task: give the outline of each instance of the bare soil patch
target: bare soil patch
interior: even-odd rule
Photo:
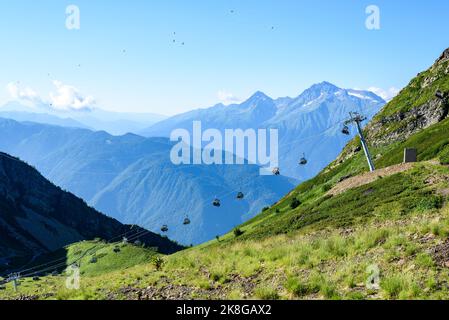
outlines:
[[[331,189],[327,194],[333,196],[338,195],[350,189],[356,188],[370,183],[376,181],[377,179],[386,177],[402,172],[409,170],[414,167],[414,163],[404,163],[402,164],[394,165],[392,166],[376,170],[373,172],[369,172],[353,177],[348,178],[340,182]]]

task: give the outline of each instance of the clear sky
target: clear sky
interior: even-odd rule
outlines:
[[[1,0],[0,5],[0,105],[11,99],[8,84],[20,81],[23,92],[32,92],[48,100],[49,93],[56,91],[54,80],[61,86],[76,87],[77,93],[95,100],[98,106],[108,110],[150,112],[169,115],[195,108],[210,106],[222,100],[243,100],[259,89],[272,97],[297,95],[312,84],[326,80],[344,88],[402,88],[418,72],[428,67],[449,44],[449,0],[424,1],[396,0],[309,0],[108,0]],[[380,30],[369,30],[365,27],[366,7],[373,4],[380,8]],[[65,8],[72,3],[80,8],[80,30],[67,30]]]

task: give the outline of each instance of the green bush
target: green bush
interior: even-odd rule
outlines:
[[[406,290],[407,284],[404,278],[403,278],[399,276],[393,276],[383,280],[381,283],[381,287],[385,292],[388,298],[393,299],[398,299],[401,293],[402,292]]]
[[[332,283],[326,282],[328,283],[323,284],[321,288],[320,287],[320,292],[323,294],[326,299],[340,299],[340,297],[337,290],[335,285]]]
[[[290,208],[293,209],[295,209],[301,205],[301,202],[296,198],[295,198],[291,201],[290,206]]]
[[[159,256],[155,255],[154,257],[153,255],[151,262],[156,269],[158,271],[162,270],[163,264],[164,264],[164,260]]]
[[[288,291],[297,297],[302,297],[313,293],[317,290],[313,290],[308,284],[301,281],[298,278],[294,277],[289,277],[286,282],[285,287]]]
[[[220,279],[224,276],[223,275],[221,272],[215,271],[211,273],[210,277],[213,281],[217,282],[221,280]]]
[[[427,253],[421,253],[416,256],[415,261],[418,266],[425,268],[430,268],[434,266],[434,262],[431,255]]]
[[[449,163],[449,147],[446,147],[439,155],[439,159],[441,164],[444,165],[448,165]]]
[[[346,299],[353,300],[364,300],[366,299],[363,293],[359,292],[350,292],[346,295]]]
[[[255,294],[257,298],[264,300],[277,300],[279,299],[279,295],[277,291],[275,289],[261,286],[262,287],[257,287],[255,290]]]
[[[443,197],[439,195],[431,195],[421,199],[416,206],[417,210],[421,211],[425,211],[435,209],[441,209],[443,205],[444,201]]]
[[[235,237],[238,237],[244,234],[244,232],[239,228],[235,228],[233,231]]]

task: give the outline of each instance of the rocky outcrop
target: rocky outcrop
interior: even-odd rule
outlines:
[[[365,130],[367,139],[372,146],[387,145],[393,142],[405,140],[416,133],[446,119],[449,109],[449,90],[448,86],[449,78],[449,49],[446,49],[431,67],[426,71],[418,74],[410,83],[395,99],[390,102],[375,120],[370,123]],[[421,104],[417,105],[417,102],[425,99]]]
[[[447,48],[436,61],[436,63],[441,63],[449,60],[449,48]]]
[[[366,132],[368,141],[374,146],[390,144],[396,141],[401,141],[405,140],[415,133],[442,121],[447,117],[449,108],[447,93],[443,99],[437,97],[418,107],[416,107],[406,112],[399,112],[391,116],[381,118],[380,121],[374,122],[368,126]],[[396,127],[392,130],[387,130],[392,127]]]
[[[416,133],[440,122],[448,118],[449,110],[449,47],[440,56],[432,66],[427,70],[420,73],[391,101],[386,105],[364,129],[365,136],[370,147],[374,147],[383,146],[406,140],[411,136]],[[330,170],[361,152],[360,143],[356,138],[350,142],[336,159],[326,170]],[[383,156],[378,154],[373,156],[375,161]]]

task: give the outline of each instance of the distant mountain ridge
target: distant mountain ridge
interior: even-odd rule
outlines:
[[[24,105],[16,101],[12,101],[0,107],[0,117],[11,119],[18,121],[25,121],[69,127],[85,128],[99,131],[103,130],[115,135],[119,135],[137,132],[148,126],[166,118],[166,116],[150,113],[112,112],[96,108],[81,110],[59,110],[43,104],[30,106]]]
[[[274,100],[262,92],[257,92],[241,104],[233,104],[226,106],[222,104],[218,104],[210,108],[195,110],[168,118],[140,132],[143,135],[168,137],[174,129],[182,128],[191,131],[193,121],[201,121],[203,130],[214,128],[222,131],[226,129],[249,129],[276,128],[279,132],[279,148],[281,173],[302,180],[311,178],[335,158],[346,144],[355,134],[354,129],[349,136],[343,136],[340,132],[343,125],[343,121],[349,117],[349,112],[354,111],[364,114],[369,120],[378,112],[385,103],[383,99],[372,92],[366,91],[340,88],[328,82],[323,82],[312,86],[295,98],[286,97]],[[308,166],[300,169],[297,164],[303,152],[310,160]],[[297,150],[295,155],[290,150]]]
[[[173,242],[138,227],[127,226],[116,221],[87,206],[85,202],[71,194],[62,190],[48,181],[36,170],[25,163],[4,153],[0,153],[0,260],[3,267],[18,258],[29,257],[46,254],[69,244],[82,240],[98,238],[108,240],[114,238],[116,242],[121,240],[121,235],[139,235],[135,238],[152,247],[158,247],[159,252],[170,253],[182,249],[182,247]]]

